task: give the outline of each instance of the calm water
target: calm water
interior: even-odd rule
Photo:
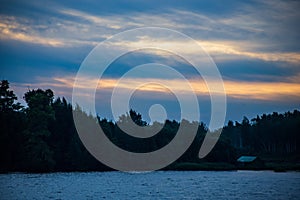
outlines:
[[[222,172],[201,172],[157,172],[134,174],[118,172],[114,172],[66,173],[36,174],[24,174],[20,173],[10,174],[0,174],[0,198],[3,199],[256,199],[300,199],[300,173],[295,172],[281,173],[276,173],[269,171],[260,171],[256,172],[252,171]]]

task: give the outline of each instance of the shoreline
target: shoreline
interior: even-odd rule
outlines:
[[[157,171],[217,171],[262,171],[285,172],[300,172],[300,163],[294,164],[296,165],[291,165],[291,163],[279,164],[274,165],[269,167],[267,162],[266,165],[267,166],[258,168],[254,167],[239,167],[235,165],[228,163],[211,163],[207,162],[203,163],[191,163],[187,162],[185,163],[179,163],[173,164],[169,166],[159,170],[154,170]],[[99,172],[116,172],[119,170],[110,169],[106,169],[108,170],[52,170],[44,171],[24,170],[0,171],[0,174],[21,173],[36,174],[59,173],[74,173],[79,172],[77,173]],[[143,174],[143,171],[139,172]]]

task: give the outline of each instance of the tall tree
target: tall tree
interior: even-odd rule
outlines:
[[[38,90],[31,90],[24,94],[24,98],[28,105],[26,112],[28,120],[28,127],[25,132],[26,140],[26,146],[25,144],[26,152],[26,161],[25,167],[31,170],[37,171],[50,170],[54,167],[53,152],[49,147],[47,142],[51,133],[49,130],[49,125],[50,121],[54,119],[54,113],[53,109],[51,105],[53,100],[54,94],[50,89],[46,90],[36,89]]]
[[[23,113],[19,112],[22,107],[20,103],[16,102],[17,98],[13,91],[9,90],[9,82],[6,80],[2,80],[0,83],[0,170],[4,171],[16,169],[20,160],[21,154],[22,141],[21,134],[22,129],[24,129],[24,122],[23,124],[24,118]]]

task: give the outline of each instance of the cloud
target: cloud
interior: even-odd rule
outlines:
[[[139,12],[129,9],[130,13],[125,14],[111,13],[110,15],[70,8],[57,5],[48,8],[48,13],[38,19],[31,18],[27,15],[23,16],[5,15],[0,15],[0,31],[2,40],[14,40],[54,47],[95,46],[99,42],[119,32],[133,28],[148,26],[155,26],[169,28],[181,31],[189,35],[199,42],[209,54],[219,61],[233,60],[241,58],[250,59],[256,59],[273,62],[283,62],[295,64],[300,64],[300,55],[299,51],[295,51],[295,41],[299,39],[294,22],[300,15],[295,8],[297,4],[293,6],[281,0],[278,5],[269,1],[263,3],[255,2],[255,6],[245,3],[239,5],[239,10],[233,10],[231,14],[225,13],[217,14],[210,12],[197,12],[197,8],[190,10],[168,7],[162,12],[150,13],[152,12]],[[166,47],[178,45],[193,54],[198,54],[179,41],[156,41],[160,43],[164,42]],[[152,41],[143,38],[140,42],[145,44]]]
[[[30,27],[20,23],[13,17],[4,16],[0,16],[0,39],[5,40],[9,39],[10,40],[16,40],[20,41],[25,42],[50,46],[57,47],[63,46],[63,42],[57,39],[40,36],[34,34],[32,29]],[[25,24],[29,22],[26,20],[22,20]]]
[[[218,40],[212,41],[197,40],[198,44],[210,55],[219,61],[230,60],[237,60],[243,58],[257,59],[265,61],[278,62],[284,62],[296,64],[300,63],[300,52],[261,52],[255,51],[254,46],[251,42],[227,41],[222,41]],[[195,44],[190,44],[185,41],[175,40],[171,40],[167,38],[151,38],[143,37],[139,40],[133,41],[128,40],[120,41],[116,43],[111,43],[112,47],[115,46],[121,48],[139,47],[160,46],[166,50],[170,50],[175,49],[179,52],[183,52],[190,55],[195,57],[199,56],[199,50],[191,47]],[[167,56],[170,54],[167,54],[162,51],[156,51],[159,56]]]
[[[199,42],[204,48],[207,52],[216,57],[216,59],[223,60],[234,60],[240,59],[240,57],[248,58],[253,59],[257,59],[265,61],[278,62],[276,61],[298,64],[300,63],[300,53],[296,52],[262,52],[256,51],[252,48],[253,49],[249,49],[254,45],[250,43],[252,42],[246,42],[224,41],[199,41]]]
[[[75,17],[77,17],[84,20],[85,21],[87,21],[94,25],[103,26],[113,29],[121,29],[122,27],[119,21],[121,20],[119,19],[114,19],[116,18],[111,19],[104,17],[93,15],[83,12],[77,10],[69,9],[64,9],[60,11],[63,14]]]
[[[106,34],[98,34],[102,32],[95,33],[96,31],[89,32],[90,25],[82,23],[78,23],[75,21],[64,20],[57,17],[53,17],[49,19],[45,20],[36,21],[35,19],[19,17],[3,15],[0,15],[0,40],[14,40],[34,44],[38,44],[42,46],[48,46],[56,48],[65,47],[92,46],[98,45],[98,42],[103,40],[110,36]]]
[[[79,88],[81,88],[83,92],[88,91],[96,85],[99,92],[108,91],[112,91],[116,86],[125,92],[134,89],[138,86],[137,91],[149,93],[160,93],[162,94],[171,92],[166,86],[172,87],[173,92],[178,93],[189,93],[193,92],[199,96],[208,96],[211,94],[219,94],[214,91],[210,91],[203,80],[190,79],[189,81],[192,87],[191,89],[184,87],[183,80],[177,79],[162,80],[150,78],[125,78],[122,83],[117,85],[119,79],[107,78],[100,80],[92,78],[84,78],[83,80],[79,80]],[[248,99],[270,101],[287,101],[287,97],[291,100],[300,99],[300,82],[258,82],[236,81],[224,80],[224,86],[227,97],[232,98],[250,100]],[[23,84],[18,86],[24,87],[37,88],[37,87],[48,88],[52,88],[61,95],[67,95],[69,98],[74,85],[75,78],[72,76],[65,76],[67,77],[40,78],[40,82],[32,84]],[[211,84],[221,84],[216,81]],[[163,85],[159,83],[164,83]]]
[[[300,97],[300,84],[298,83],[273,82],[268,83],[266,82],[243,82],[225,81],[226,94],[230,97],[241,99],[251,99],[271,101],[286,101],[286,98],[290,98],[290,100],[294,99],[299,99]]]

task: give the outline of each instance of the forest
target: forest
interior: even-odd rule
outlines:
[[[83,171],[107,171],[112,169],[99,162],[86,150],[78,136],[74,123],[72,113],[73,109],[98,122],[108,138],[116,145],[126,150],[134,152],[150,152],[163,147],[173,139],[181,122],[173,120],[166,120],[158,134],[145,139],[136,138],[126,134],[118,127],[117,123],[98,116],[93,117],[85,113],[78,108],[74,108],[64,97],[55,98],[52,90],[33,89],[26,92],[23,97],[28,106],[21,106],[14,92],[10,89],[8,80],[2,80],[0,90],[0,172],[12,172],[16,171],[25,172]],[[263,169],[273,169],[278,166],[288,169],[299,170],[300,158],[300,114],[298,110],[281,113],[264,114],[251,119],[244,117],[241,122],[235,121],[230,121],[223,128],[221,136],[213,150],[203,159],[198,159],[198,152],[208,129],[203,122],[186,122],[190,123],[197,123],[198,129],[197,134],[191,146],[181,157],[163,170],[195,170],[200,169],[211,170],[238,169],[237,160],[241,155],[256,155],[266,162]],[[126,124],[126,118],[131,118],[138,126],[155,126],[147,123],[137,111],[131,110],[121,116],[119,120]]]

